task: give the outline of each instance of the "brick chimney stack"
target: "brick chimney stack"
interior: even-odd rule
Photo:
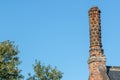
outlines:
[[[100,19],[100,9],[99,11],[98,7],[94,7],[90,9],[89,14],[90,28],[90,48],[98,47],[101,48],[102,47],[101,40],[101,32]]]
[[[90,51],[90,56],[88,60],[89,69],[90,71],[89,80],[109,80],[109,79],[106,72],[106,59],[103,52],[101,38],[101,33],[100,18],[100,11],[98,7],[92,7],[89,11],[89,22],[90,28],[89,26],[90,32],[90,49],[89,53]]]

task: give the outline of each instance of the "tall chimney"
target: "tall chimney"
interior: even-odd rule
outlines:
[[[90,28],[89,26],[90,34],[90,55],[88,61],[89,69],[90,71],[89,80],[109,80],[109,79],[106,72],[106,59],[103,52],[101,38],[101,33],[100,18],[100,11],[98,7],[92,7],[89,11],[89,22]]]
[[[94,7],[90,9],[89,14],[90,28],[90,48],[98,47],[101,48],[102,47],[101,40],[101,32],[100,19],[100,10],[96,7]]]

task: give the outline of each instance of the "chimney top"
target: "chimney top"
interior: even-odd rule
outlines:
[[[100,14],[100,9],[96,6],[92,7],[89,11],[89,13],[91,13],[95,11],[98,11]]]

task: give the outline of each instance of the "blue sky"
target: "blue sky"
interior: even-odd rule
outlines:
[[[57,66],[58,69],[64,73],[63,76],[62,80],[88,80],[88,76],[89,74],[87,61],[89,56],[89,29],[88,14],[88,10],[93,6],[97,6],[101,9],[101,13],[102,39],[103,47],[107,60],[107,65],[120,65],[119,61],[120,51],[120,18],[120,11],[119,7],[120,0],[1,0],[0,3],[0,41],[8,40],[15,41],[15,44],[20,46],[19,47],[20,52],[19,56],[22,63],[19,67],[23,70],[21,74],[25,75],[25,80],[27,77],[27,73],[33,73],[33,69],[32,64],[34,64],[35,60],[36,59],[47,65],[49,64],[53,66]]]

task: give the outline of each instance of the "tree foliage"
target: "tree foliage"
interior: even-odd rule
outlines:
[[[18,66],[20,63],[18,55],[19,52],[17,46],[15,46],[13,42],[9,41],[4,41],[0,43],[0,80],[20,80],[24,78],[25,77],[21,74],[21,70],[19,70]],[[53,69],[50,65],[46,66],[42,65],[41,63],[36,60],[34,66],[33,64],[33,68],[35,73],[34,75],[29,74],[31,73],[27,74],[29,75],[29,78],[26,80],[60,80],[62,77],[62,73],[59,71],[58,71],[56,67],[54,68]]]
[[[29,76],[30,77],[26,80],[60,80],[62,77],[62,73],[59,71],[58,71],[56,67],[52,69],[52,67],[50,65],[46,66],[42,65],[40,62],[36,61],[35,60],[35,65],[33,65],[34,71],[35,73],[32,77],[30,73],[28,74]]]
[[[1,42],[0,45],[0,80],[19,80],[23,78],[24,77],[20,74],[21,70],[18,69],[18,65],[20,64],[19,57],[17,56],[19,52],[17,48],[13,43],[14,42],[8,41],[3,41],[5,42]]]

